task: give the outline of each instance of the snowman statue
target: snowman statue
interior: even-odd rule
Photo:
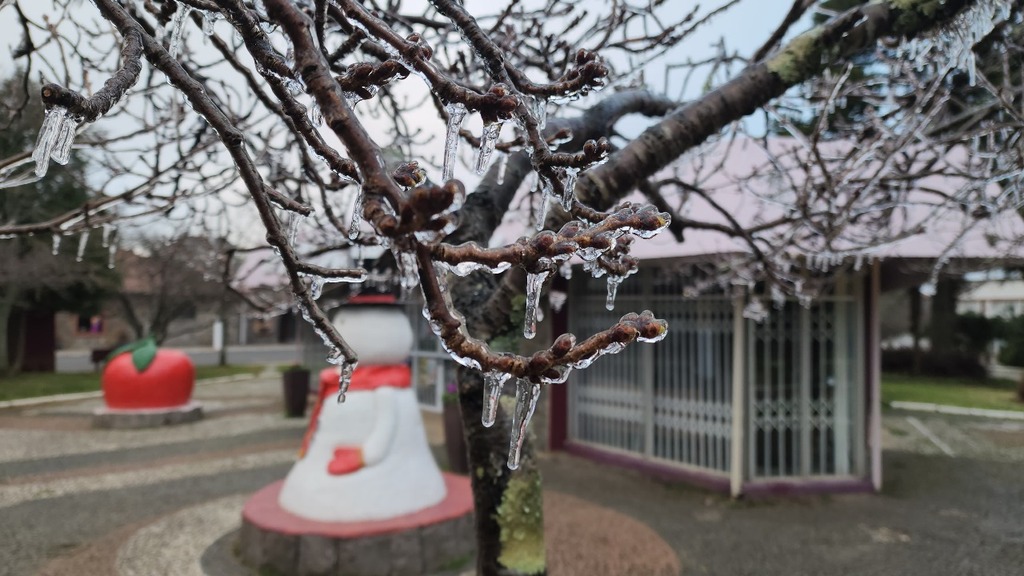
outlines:
[[[353,298],[334,318],[334,325],[359,356],[359,365],[353,373],[345,402],[337,402],[339,369],[328,369],[322,373],[318,400],[310,421],[299,459],[284,480],[278,502],[283,509],[305,519],[327,522],[358,522],[382,520],[415,513],[442,502],[446,496],[446,484],[428,446],[416,396],[411,387],[411,371],[406,363],[413,345],[413,333],[407,318],[392,295],[361,295]]]

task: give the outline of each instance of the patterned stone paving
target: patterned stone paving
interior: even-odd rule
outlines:
[[[89,425],[99,399],[0,409],[0,523],[0,576],[99,576],[206,575],[208,566],[203,560],[217,542],[233,542],[240,524],[242,506],[252,493],[284,475],[294,460],[306,425],[305,420],[282,417],[280,383],[276,377],[197,385],[195,399],[203,404],[206,417],[201,421],[168,427],[133,430],[100,430]],[[679,572],[679,561],[671,549],[653,530],[621,513],[554,492],[546,497],[545,507],[550,537],[549,560],[552,576],[592,575],[599,576],[628,572],[670,576]],[[424,413],[425,425],[431,445],[444,443],[439,415]],[[229,561],[216,564],[211,576],[234,576],[250,573]],[[584,554],[580,550],[601,550],[599,554]]]

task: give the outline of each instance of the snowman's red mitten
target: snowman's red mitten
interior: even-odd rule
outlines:
[[[357,447],[340,447],[334,450],[334,456],[328,465],[328,473],[331,475],[342,475],[354,472],[358,470],[364,466],[363,456],[361,448]]]

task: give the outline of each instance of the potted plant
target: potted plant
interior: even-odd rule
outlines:
[[[464,474],[469,473],[468,456],[460,411],[457,384],[449,381],[442,396],[443,418],[446,450],[450,469],[453,473]]]
[[[292,364],[282,371],[285,413],[287,417],[304,417],[308,401],[308,396],[310,388],[310,370],[298,364]]]

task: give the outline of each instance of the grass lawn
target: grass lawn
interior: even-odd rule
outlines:
[[[1024,411],[1024,403],[1016,401],[1016,384],[1008,380],[991,379],[987,380],[974,380],[958,378],[943,378],[905,375],[901,374],[882,374],[882,399],[885,404],[895,401],[921,402],[974,408]]]
[[[84,373],[26,373],[11,377],[0,377],[0,401],[67,393],[95,391],[100,389],[100,373],[86,372]],[[258,374],[263,370],[263,366],[197,366],[196,371],[196,378],[201,379],[243,374]]]

